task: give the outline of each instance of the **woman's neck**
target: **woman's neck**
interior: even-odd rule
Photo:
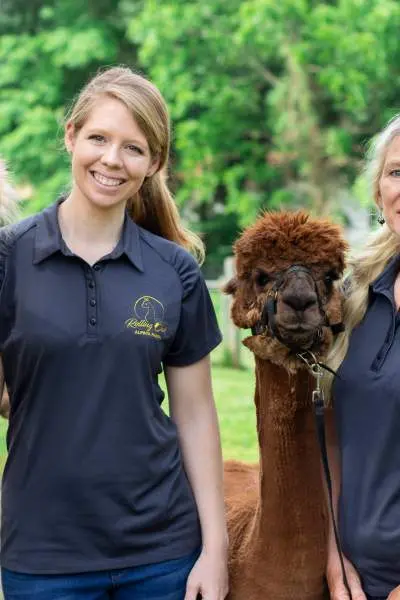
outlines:
[[[72,192],[63,203],[59,205],[58,218],[61,234],[64,241],[71,251],[80,256],[89,263],[92,264],[106,254],[110,253],[116,246],[121,235],[125,214],[125,207],[120,205],[106,209],[98,208],[81,198],[77,198]]]

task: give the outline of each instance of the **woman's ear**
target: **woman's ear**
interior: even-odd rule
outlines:
[[[229,295],[233,295],[236,293],[238,286],[237,278],[235,277],[231,279],[222,287],[222,292]]]
[[[380,211],[381,209],[382,211],[382,200],[381,196],[380,185],[378,185],[375,191],[374,197],[375,203]]]
[[[75,145],[75,128],[74,124],[70,121],[66,123],[65,130],[64,139],[65,147],[70,154],[73,150]]]
[[[160,164],[160,160],[158,156],[153,158],[151,163],[149,167],[147,172],[146,177],[150,177],[154,175],[159,169]]]

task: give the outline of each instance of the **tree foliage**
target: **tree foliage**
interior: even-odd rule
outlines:
[[[63,125],[66,108],[88,77],[104,64],[111,64],[125,57],[128,45],[132,56],[136,49],[124,39],[124,30],[118,23],[114,2],[110,0],[88,3],[86,12],[82,12],[82,4],[77,0],[57,0],[45,4],[40,0],[30,3],[30,11],[25,11],[26,3],[7,0],[5,6],[5,20],[10,26],[12,33],[3,32],[0,36],[0,153],[7,158],[12,171],[19,182],[28,184],[34,188],[34,199],[29,204],[30,211],[36,210],[50,203],[69,182],[69,168],[63,145]]]
[[[334,3],[303,0],[186,1],[164,1],[161,7],[149,0],[129,24],[129,35],[139,48],[139,58],[167,95],[173,109],[179,166],[183,166],[178,196],[183,200],[212,205],[222,196],[226,207],[237,212],[243,225],[252,219],[260,207],[274,207],[287,204],[304,205],[319,213],[334,211],[338,188],[351,186],[358,168],[364,142],[374,133],[395,109],[399,83],[399,47],[396,36],[400,22],[400,5],[394,0],[340,0]]]
[[[32,211],[48,203],[69,181],[69,167],[62,148],[62,126],[65,109],[85,80],[101,66],[124,62],[149,75],[161,89],[170,107],[174,133],[171,174],[171,182],[184,215],[200,230],[204,231],[214,260],[219,261],[242,226],[253,220],[260,209],[284,206],[306,206],[315,213],[341,213],[338,201],[356,180],[366,142],[398,108],[400,49],[398,42],[400,4],[395,0],[168,0],[88,0],[85,11],[80,0],[29,0],[3,0],[0,30],[0,149],[20,183],[29,183],[34,191]],[[356,191],[366,187],[357,183]]]

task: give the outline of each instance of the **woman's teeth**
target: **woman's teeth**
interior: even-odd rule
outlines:
[[[96,181],[97,181],[101,184],[106,186],[115,187],[120,185],[125,181],[122,179],[118,179],[106,177],[96,172],[92,173]]]

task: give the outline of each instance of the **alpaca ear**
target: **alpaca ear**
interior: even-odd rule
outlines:
[[[231,279],[222,287],[222,292],[226,294],[233,295],[235,294],[238,288],[238,282],[236,277],[235,277]]]

